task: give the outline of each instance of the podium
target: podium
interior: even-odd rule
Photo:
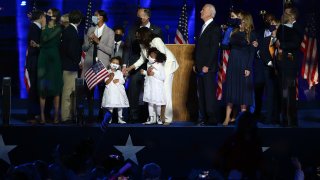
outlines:
[[[194,45],[186,44],[178,45],[180,44],[167,44],[168,49],[170,49],[176,58],[178,62],[179,66],[178,70],[174,74],[172,95],[173,105],[173,119],[176,121],[185,121],[196,120],[198,115],[197,93],[196,88],[196,75],[193,73],[192,68],[194,64],[193,54],[195,46]]]

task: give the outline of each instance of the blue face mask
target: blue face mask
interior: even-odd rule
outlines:
[[[92,23],[96,25],[98,24],[98,17],[96,16],[92,16]]]

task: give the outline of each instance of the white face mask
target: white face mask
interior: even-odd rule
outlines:
[[[119,65],[117,64],[111,63],[110,65],[111,69],[118,69],[119,67]]]
[[[157,61],[153,58],[149,56],[148,59],[150,64],[151,63],[152,64],[156,62]]]
[[[92,23],[96,25],[98,24],[98,17],[96,16],[92,16]]]

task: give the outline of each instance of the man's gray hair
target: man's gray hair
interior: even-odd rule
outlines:
[[[214,5],[210,4],[206,4],[207,8],[208,6],[211,12],[211,17],[214,18],[216,14],[216,10]]]

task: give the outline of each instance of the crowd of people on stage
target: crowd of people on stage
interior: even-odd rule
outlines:
[[[125,39],[125,30],[120,25],[113,28],[108,27],[106,23],[108,19],[106,10],[96,10],[91,18],[93,25],[87,30],[82,46],[80,41],[81,37],[78,32],[78,28],[83,18],[82,12],[74,10],[63,16],[57,8],[52,8],[45,12],[36,9],[30,15],[31,23],[29,31],[26,64],[30,79],[31,87],[29,94],[28,119],[33,120],[37,114],[37,122],[44,124],[48,121],[52,102],[54,109],[53,123],[72,123],[74,118],[74,103],[75,79],[79,77],[84,78],[87,71],[99,60],[108,69],[109,75],[104,81],[98,84],[100,111],[97,119],[104,120],[105,125],[112,122],[112,112],[117,110],[117,122],[122,124],[127,123],[139,123],[143,120],[148,119],[144,124],[162,124],[169,125],[173,119],[172,96],[172,85],[175,73],[178,69],[179,65],[174,55],[165,45],[162,39],[162,29],[150,22],[151,12],[149,8],[139,8],[137,12],[137,23],[129,29]],[[222,125],[226,126],[233,122],[239,112],[250,110],[250,106],[255,106],[254,114],[258,120],[261,112],[263,92],[266,88],[266,107],[267,113],[266,122],[292,126],[297,126],[296,87],[296,79],[298,72],[298,62],[297,57],[300,45],[303,38],[303,28],[296,21],[298,14],[297,9],[290,5],[285,7],[281,20],[268,13],[263,15],[265,26],[263,30],[259,31],[254,28],[252,16],[249,12],[234,9],[230,11],[228,23],[221,26],[215,23],[216,10],[213,4],[205,4],[201,10],[202,28],[197,40],[194,54],[195,62],[193,69],[197,76],[197,91],[199,112],[198,125],[217,125],[220,120],[216,117],[219,110],[216,94],[217,86],[216,76],[219,69],[220,54],[227,53],[229,57],[227,66],[226,79],[223,95],[226,105],[226,115]],[[89,120],[94,120],[94,91],[86,88],[85,96],[88,107]],[[85,52],[85,59],[81,61],[81,51]],[[140,105],[144,103],[149,105]]]

